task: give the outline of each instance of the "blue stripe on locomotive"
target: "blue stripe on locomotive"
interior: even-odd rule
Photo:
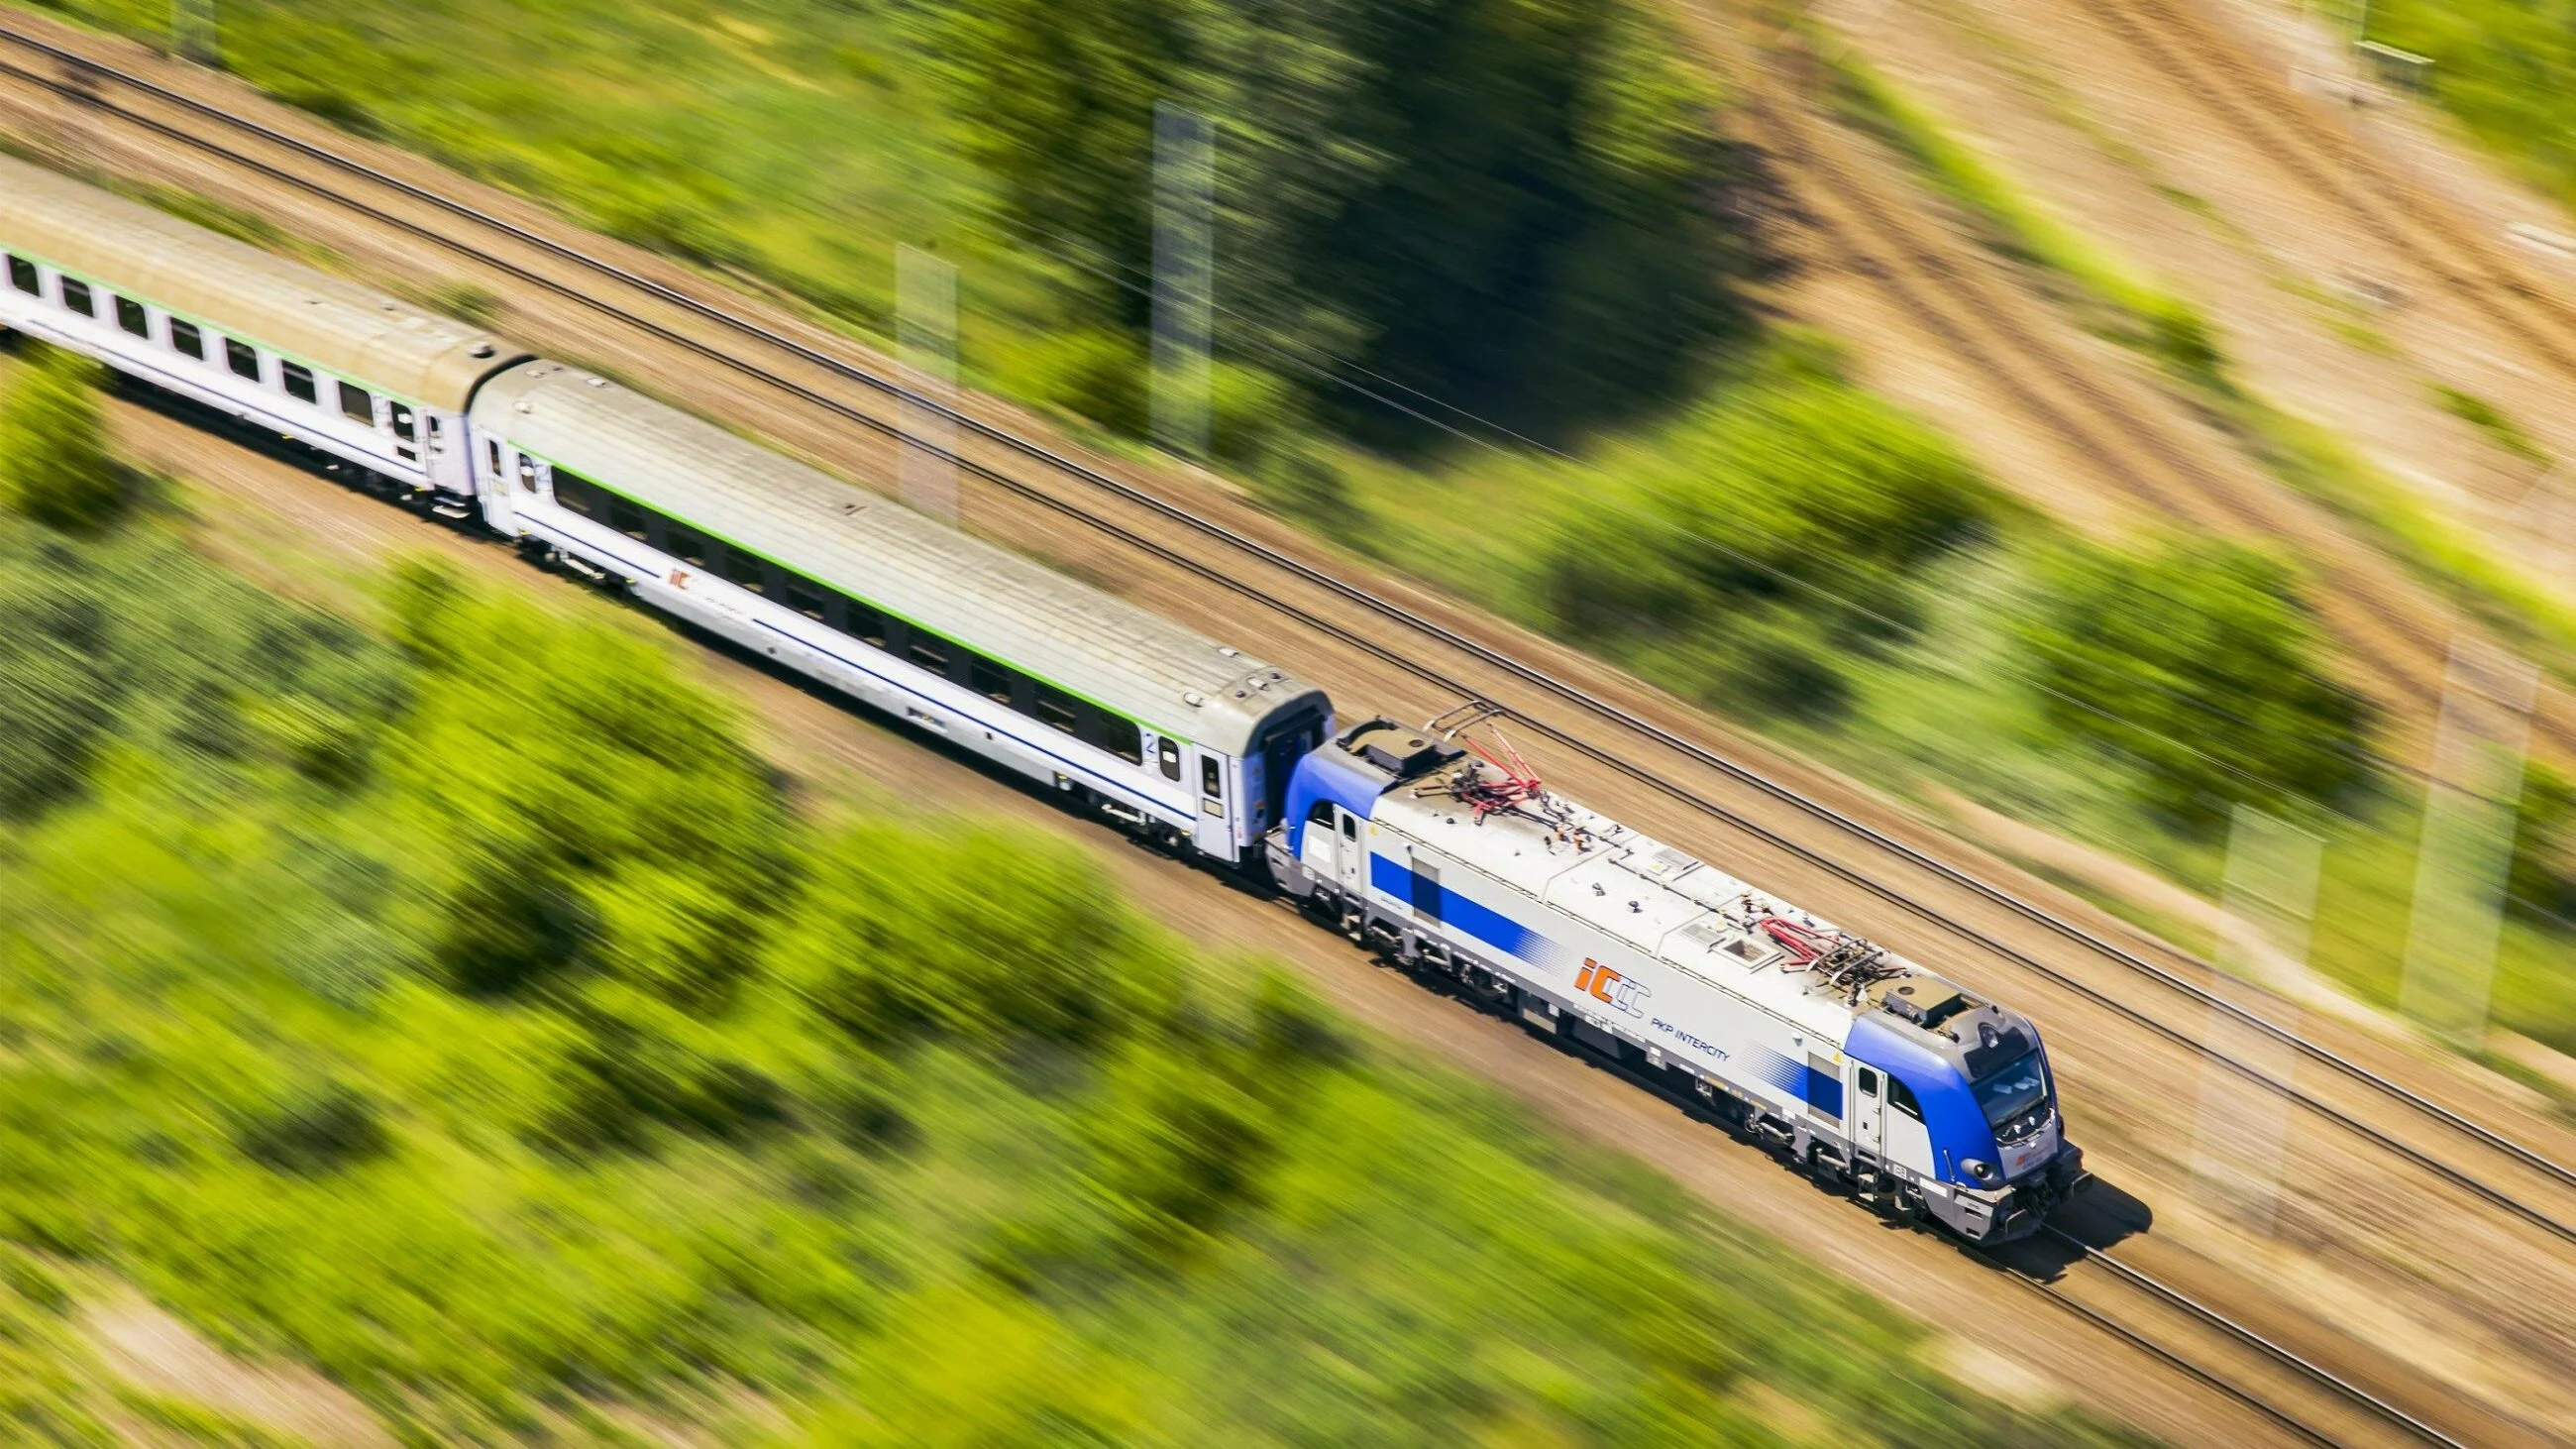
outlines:
[[[1572,970],[1583,962],[1582,954],[1413,870],[1395,858],[1372,853],[1370,883],[1380,893],[1424,908],[1444,923],[1504,953],[1547,969]],[[1844,1086],[1837,1076],[1754,1043],[1745,1049],[1743,1060],[1758,1079],[1838,1120],[1844,1115]]]
[[[1991,1127],[1967,1082],[1955,1067],[1927,1047],[1906,1038],[1874,1012],[1856,1016],[1844,1050],[1854,1060],[1905,1083],[1919,1103],[1929,1135],[1936,1173],[1945,1183],[1982,1187],[1959,1168],[1962,1161],[1975,1158],[1999,1165],[2000,1155]]]
[[[1287,827],[1287,846],[1291,858],[1303,859],[1304,834],[1312,811],[1318,802],[1331,801],[1359,819],[1371,819],[1377,798],[1387,787],[1385,778],[1353,760],[1338,749],[1326,745],[1301,756],[1290,778],[1282,819]]]

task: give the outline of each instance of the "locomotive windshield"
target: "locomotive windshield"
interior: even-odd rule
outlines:
[[[2031,1110],[2045,1100],[2048,1090],[2047,1080],[2041,1053],[2035,1048],[1977,1081],[1974,1090],[1989,1123],[1998,1127]]]

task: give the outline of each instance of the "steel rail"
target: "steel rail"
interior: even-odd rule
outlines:
[[[2262,1032],[2525,1165],[2576,1187],[2576,1172],[2073,924],[1588,692],[1215,522],[746,319],[345,157],[0,25],[0,37],[393,189],[593,271],[618,279],[892,398],[937,412],[976,434],[1269,564],[1714,770]],[[1238,594],[1451,693],[1482,699],[1484,692],[1016,478],[688,335],[438,231],[159,120],[116,106],[80,87],[0,62],[0,71],[391,226],[604,314],[812,405],[954,464],[979,478]],[[1509,717],[1592,760],[1865,891],[1990,954],[2006,960],[2330,1120],[2434,1176],[2572,1243],[2575,1228],[2034,958],[1714,801],[1515,707]]]
[[[2086,1260],[2099,1263],[2118,1277],[2163,1302],[2253,1348],[2427,1443],[2466,1449],[2465,1443],[2282,1345],[2238,1323],[2206,1305],[2051,1223],[2042,1231],[2080,1250]]]

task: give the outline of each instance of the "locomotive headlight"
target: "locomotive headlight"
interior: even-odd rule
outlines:
[[[1963,1171],[1980,1183],[1991,1183],[1998,1179],[1999,1173],[1994,1165],[1978,1159],[1967,1159],[1962,1161],[1961,1166]]]

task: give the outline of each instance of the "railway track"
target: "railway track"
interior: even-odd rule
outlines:
[[[2416,263],[2499,331],[2512,338],[2564,379],[2576,383],[2576,306],[2534,283],[2443,201],[2395,175],[2383,157],[2247,58],[2238,39],[2221,33],[2196,5],[2168,0],[2092,0],[2093,12],[2122,42],[2181,82],[2211,113],[2309,190],[2334,202],[2392,251]]]
[[[2360,1137],[2427,1178],[2560,1241],[2576,1241],[2563,1206],[2525,1201],[2576,1186],[2576,1174],[2556,1160],[2324,1045],[2278,1027],[2190,980],[2199,963],[2152,961],[1932,857],[1929,853],[1719,754],[1677,727],[1606,701],[1577,678],[1527,664],[1503,647],[1337,576],[1221,521],[1200,515],[973,416],[951,414],[967,439],[955,461],[982,484],[1047,515],[1094,531],[1201,587],[1218,586],[1434,695],[1494,697],[1515,705],[1514,718],[1632,787],[1662,796],[1686,818],[1718,822],[1761,850],[1841,883],[1950,936],[1959,944],[2109,1014],[2195,1059],[2202,1057]],[[911,402],[892,379],[744,316],[372,168],[79,57],[92,76],[279,152],[261,159],[232,152],[181,126],[96,99],[99,110],[218,159],[363,212],[718,365],[831,417],[891,437],[903,426],[891,408]],[[2041,959],[2035,948],[2008,942],[1970,918],[1982,913],[2165,994],[2165,1009],[2218,1011],[2299,1051],[2335,1082],[2416,1123],[2411,1138],[2218,1052],[2141,1006]],[[2424,1132],[2455,1147],[2465,1143],[2527,1180],[2503,1188],[2418,1141]],[[646,311],[645,305],[713,326],[776,356],[757,364]],[[1747,800],[1786,806],[1839,850],[1750,818]],[[458,222],[532,254],[516,259],[491,255],[449,234]],[[363,200],[295,171],[287,157],[386,193]],[[1355,614],[1407,638],[1401,649],[1335,618]],[[57,90],[94,91],[12,66],[10,80]],[[635,293],[621,304],[597,296],[601,282]],[[25,47],[45,43],[10,31],[0,35]],[[1722,799],[1700,780],[1722,783],[1736,799]],[[1203,547],[1229,561],[1220,567],[1194,551]],[[1618,743],[1603,744],[1592,731],[1607,726]],[[437,217],[401,214],[393,200]],[[1866,867],[1843,857],[1858,848]]]
[[[2455,617],[2317,507],[2291,498],[2235,460],[2220,457],[2208,440],[2167,420],[2168,407],[2139,383],[2107,381],[2099,364],[2070,352],[2017,289],[1997,282],[1985,261],[1915,213],[1917,198],[1889,199],[1847,139],[1813,119],[1803,97],[1784,93],[1783,76],[1813,75],[1820,64],[1794,39],[1770,45],[1757,60],[1734,68],[1752,77],[1740,108],[1754,143],[1788,163],[1783,170],[1821,244],[1897,302],[1907,319],[1996,385],[2013,407],[2065,442],[2070,457],[2157,516],[2181,519],[2215,531],[2300,540],[2323,577],[2319,608],[2361,673],[2365,690],[2420,722],[2440,708]],[[2545,745],[2561,758],[2576,759],[2576,722],[2562,693],[2551,690],[2533,720]]]

